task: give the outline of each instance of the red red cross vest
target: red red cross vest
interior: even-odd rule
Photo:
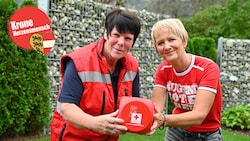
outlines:
[[[108,70],[109,66],[105,58],[101,54],[103,46],[104,40],[102,37],[100,40],[89,45],[81,48],[67,55],[64,55],[61,59],[61,65],[62,83],[64,79],[65,59],[66,61],[69,56],[73,61],[79,76],[82,82],[84,89],[80,103],[80,108],[85,112],[91,115],[96,116],[103,114],[107,114],[115,111],[119,106],[120,98],[125,95],[132,96],[132,89],[133,81],[135,77],[138,72],[138,62],[133,56],[129,54],[125,56],[122,60],[122,64],[123,66],[120,72],[117,85],[118,91],[118,98],[117,102],[115,102],[111,79],[110,74]],[[117,141],[119,137],[117,134],[112,136],[95,132],[90,130],[84,130],[76,128],[71,124],[63,119],[60,113],[60,106],[56,106],[59,107],[54,112],[52,119],[51,126],[51,141],[57,141],[61,140],[66,141],[90,141],[94,140],[99,141]]]

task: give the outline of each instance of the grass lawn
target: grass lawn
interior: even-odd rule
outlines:
[[[164,141],[165,137],[165,130],[157,130],[157,131],[154,135],[150,136],[142,135],[127,133],[121,136],[120,140],[118,141],[131,141],[129,140],[134,141],[134,140],[139,141]],[[246,136],[234,133],[235,132],[227,131],[228,130],[223,130],[222,132],[223,136],[223,140],[226,141],[250,141],[250,136]]]
[[[165,131],[166,130],[157,130],[157,131],[154,135],[150,136],[143,135],[137,134],[127,133],[121,136],[119,141],[164,141]],[[231,131],[225,130],[222,131],[223,136],[223,140],[226,141],[250,141],[250,136],[247,136],[235,133]],[[33,139],[27,141],[48,141],[50,140],[49,137],[44,137],[46,138],[37,139]]]

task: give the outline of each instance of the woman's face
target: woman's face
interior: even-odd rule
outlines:
[[[160,56],[164,58],[164,60],[171,62],[173,62],[180,58],[182,56],[183,56],[185,52],[185,48],[187,44],[187,42],[182,41],[181,38],[171,32],[169,29],[166,28],[162,29],[157,31],[156,30],[154,35],[155,41],[155,46]]]
[[[117,60],[124,57],[129,52],[133,45],[134,37],[134,35],[130,33],[119,33],[115,27],[111,32],[111,34],[108,38],[106,33],[104,36],[105,40],[106,38],[105,47],[105,51],[108,56],[109,59],[113,59]]]

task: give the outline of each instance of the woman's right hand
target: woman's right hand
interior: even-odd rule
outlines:
[[[124,122],[124,120],[120,118],[117,117],[118,113],[118,110],[114,112],[109,114],[93,117],[93,121],[94,121],[90,129],[96,132],[99,132],[110,135],[118,134],[122,134],[126,133],[128,129],[127,128],[126,126],[122,125]]]

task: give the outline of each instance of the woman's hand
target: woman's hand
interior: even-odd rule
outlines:
[[[90,129],[94,131],[99,132],[110,135],[119,134],[123,134],[128,130],[126,126],[120,125],[123,124],[124,120],[120,118],[117,118],[118,112],[118,110],[114,112],[109,114],[93,117],[94,123],[90,128]]]
[[[155,106],[155,112],[153,116],[154,118],[153,125],[151,127],[149,132],[147,133],[146,134],[146,135],[150,135],[154,134],[154,133],[156,130],[157,129],[164,123],[164,116],[166,116],[162,113],[160,111],[156,105]]]
[[[118,110],[112,113],[104,115],[97,116],[93,116],[86,113],[81,110],[77,105],[69,103],[61,103],[62,113],[63,118],[67,121],[74,125],[77,128],[82,129],[86,129],[111,135],[116,134],[123,134],[128,130],[127,127],[122,125],[124,122],[124,120],[120,118],[117,118],[118,112]]]

